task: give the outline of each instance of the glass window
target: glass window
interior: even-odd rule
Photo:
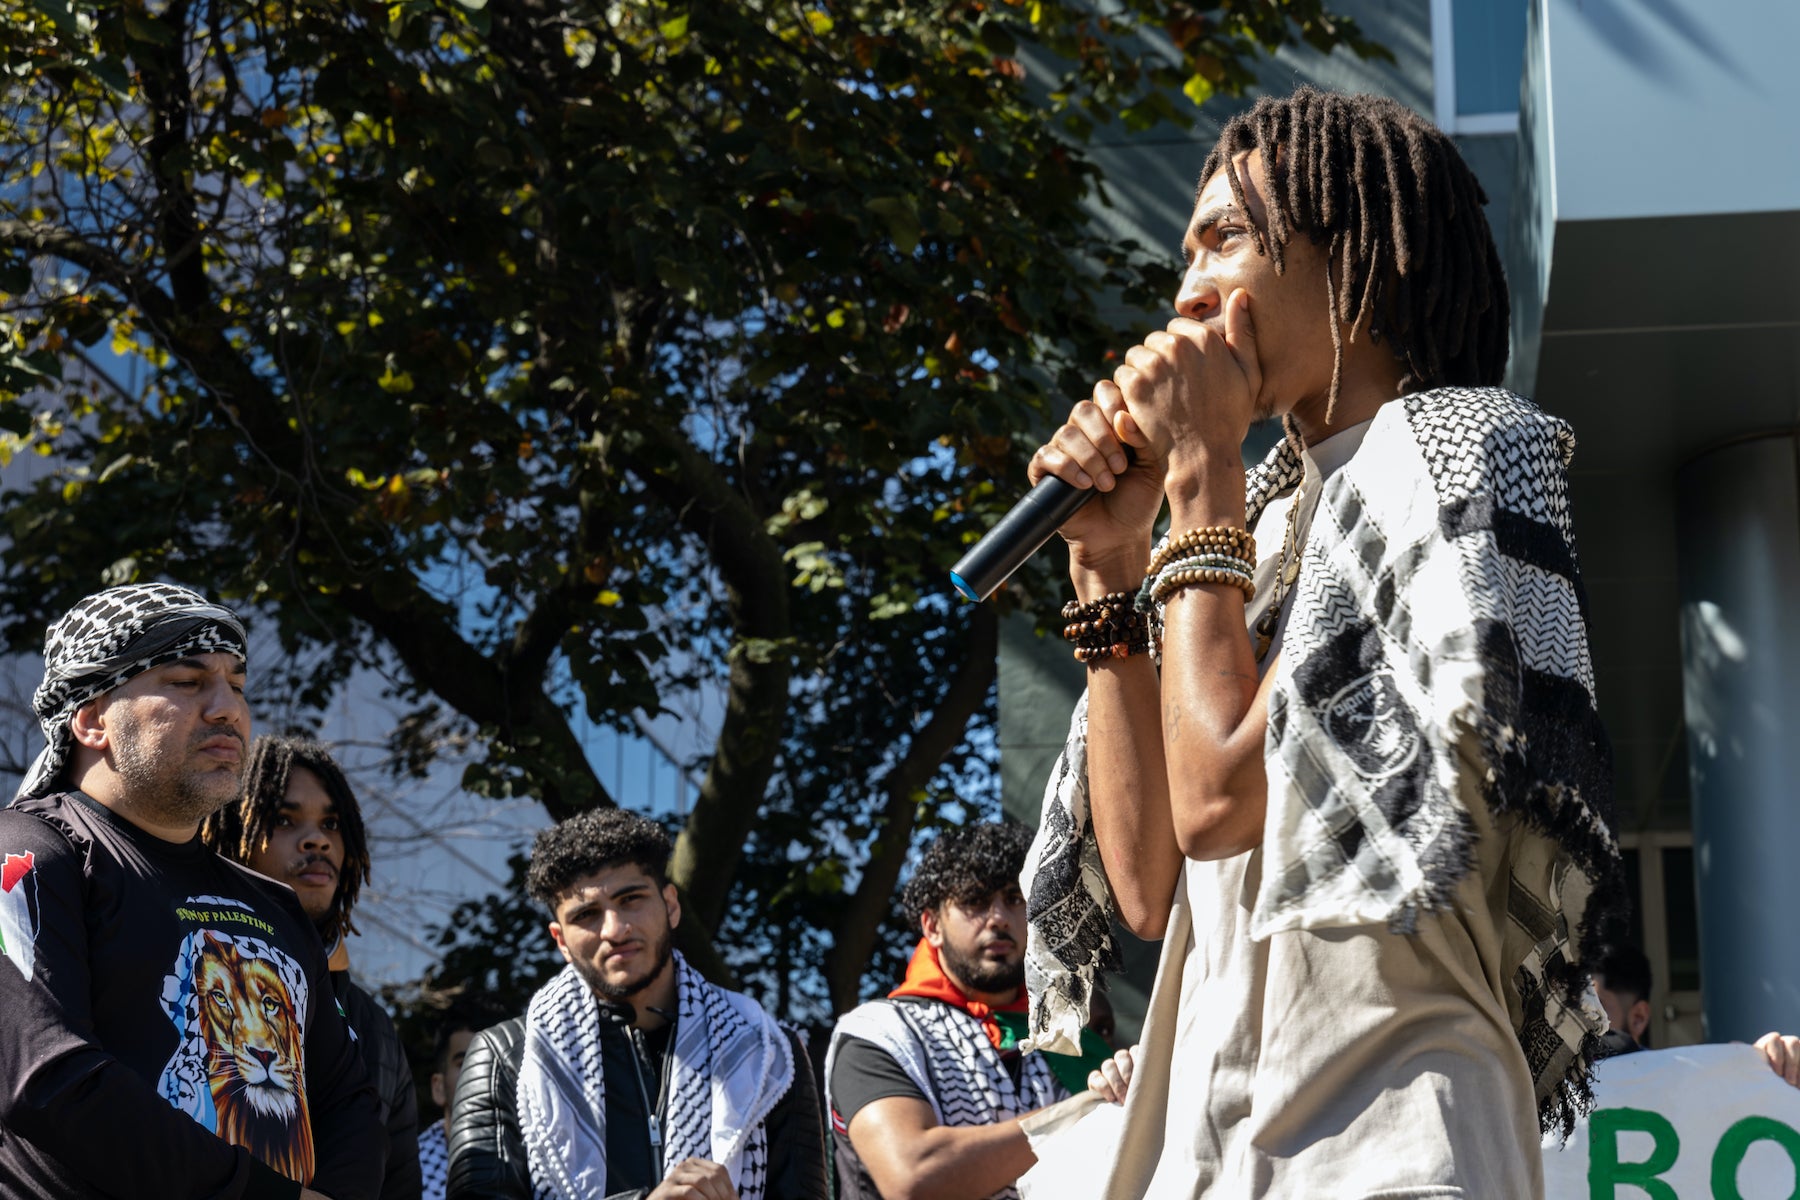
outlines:
[[[1664,880],[1664,902],[1667,927],[1669,990],[1681,992],[1695,992],[1701,989],[1699,942],[1693,852],[1691,847],[1667,846],[1661,849]]]
[[[1452,0],[1452,25],[1455,78],[1456,115],[1460,116],[1516,112],[1523,66],[1528,0]]]

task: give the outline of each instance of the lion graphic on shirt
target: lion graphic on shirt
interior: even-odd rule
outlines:
[[[303,1032],[290,994],[273,962],[244,954],[229,940],[207,936],[195,973],[199,1022],[207,1050],[207,1080],[217,1117],[216,1134],[226,1141],[243,1147],[288,1178],[304,1183],[312,1177],[314,1153],[303,1071]]]

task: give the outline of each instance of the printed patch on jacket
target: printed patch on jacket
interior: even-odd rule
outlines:
[[[35,959],[35,944],[40,930],[34,855],[28,851],[22,854],[7,853],[0,860],[0,954],[13,963],[27,982],[33,978]]]

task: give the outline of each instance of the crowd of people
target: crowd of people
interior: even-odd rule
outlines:
[[[620,810],[591,811],[544,830],[533,843],[527,883],[566,966],[505,1022],[446,1022],[428,1083],[445,1116],[420,1132],[413,1077],[391,1020],[350,978],[345,941],[371,864],[355,794],[326,749],[251,733],[244,627],[231,610],[170,583],[118,586],[86,598],[50,627],[35,708],[47,742],[0,824],[0,1196],[517,1200],[1006,1197],[1037,1159],[1028,1129],[1044,1110],[1077,1101],[1123,1105],[1122,1132],[1093,1193],[1111,1197],[1540,1196],[1540,1139],[1580,1117],[1595,1060],[1644,1038],[1648,979],[1599,943],[1621,900],[1608,753],[1596,712],[1565,476],[1574,441],[1565,425],[1498,386],[1507,358],[1508,298],[1477,182],[1448,137],[1398,103],[1302,88],[1234,118],[1202,171],[1174,316],[1072,409],[1032,467],[1099,495],[1065,524],[1074,594],[1065,631],[1089,677],[1036,832],[988,823],[946,832],[925,849],[901,897],[920,934],[902,981],[839,1019],[822,1056],[750,998],[704,979],[673,946],[682,911],[661,826]],[[1140,1044],[1113,1049],[1103,987],[1120,925],[1163,946]],[[1279,416],[1287,436],[1248,473],[1239,452],[1252,421]],[[1792,1038],[1764,1049],[1791,1082],[1800,1068]]]
[[[183,587],[152,583],[109,589],[84,600],[51,628],[38,700],[47,746],[0,823],[6,890],[23,903],[3,931],[0,1195],[62,1198],[132,1194],[385,1200],[568,1197],[738,1198],[831,1196],[825,1117],[807,1045],[749,998],[704,980],[673,946],[682,906],[667,873],[672,843],[660,824],[618,809],[592,810],[542,831],[532,846],[527,887],[549,916],[547,933],[567,963],[518,1016],[487,1028],[450,1018],[438,1033],[429,1086],[445,1117],[420,1131],[413,1073],[391,1017],[350,978],[346,940],[371,865],[359,804],[341,766],[317,742],[250,733],[245,635],[236,614]],[[947,833],[929,848],[905,895],[923,935],[894,997],[848,1014],[827,1055],[843,1195],[919,1195],[931,1177],[1007,1183],[1031,1161],[1012,1118],[1081,1090],[1089,1060],[1023,1054],[1025,905],[1019,882],[1030,834],[1016,826],[980,825]],[[92,1154],[87,1131],[104,1126],[124,1135],[115,1152]],[[1111,1053],[1094,1034],[1089,1059]]]

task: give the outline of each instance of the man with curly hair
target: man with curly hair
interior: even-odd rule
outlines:
[[[449,1115],[449,1200],[644,1200],[750,1200],[825,1197],[828,1191],[816,1088],[804,1046],[751,999],[705,981],[672,946],[682,907],[666,873],[671,844],[665,830],[650,820],[615,809],[588,811],[538,834],[526,879],[531,894],[553,916],[548,930],[569,966],[535,994],[525,1015],[478,1034],[467,1051]]]
[[[351,917],[361,888],[370,878],[370,860],[359,802],[342,769],[324,746],[303,738],[263,735],[253,743],[238,801],[217,811],[202,826],[201,839],[219,854],[290,886],[321,936],[329,956],[330,978],[337,1003],[356,1035],[365,1064],[376,1086],[389,1143],[381,1200],[418,1200],[422,1193],[417,1104],[413,1075],[400,1037],[389,1014],[351,978],[346,936],[356,931]]]
[[[1018,1118],[1069,1095],[1087,1069],[1082,1064],[1061,1072],[1046,1054],[1021,1055],[1026,1016],[1023,966],[1026,913],[1018,876],[1031,840],[1030,831],[1012,824],[981,824],[944,832],[927,849],[901,897],[904,910],[916,917],[922,934],[900,988],[845,1015],[834,1030],[827,1056],[826,1080],[840,1196],[868,1200],[905,1195],[1014,1196],[1013,1182],[1036,1162]]]

